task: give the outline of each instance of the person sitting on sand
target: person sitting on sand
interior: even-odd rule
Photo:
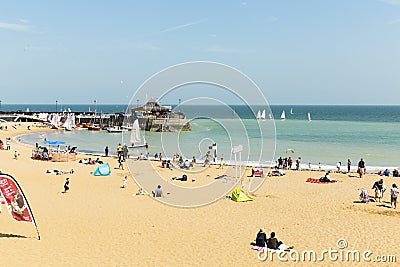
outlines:
[[[369,203],[370,199],[369,198],[369,194],[367,190],[365,189],[364,188],[361,192],[359,198],[360,196],[360,201],[363,203]]]
[[[288,246],[283,244],[283,242],[278,240],[275,236],[275,232],[271,232],[270,238],[267,241],[267,247],[270,249],[279,250],[283,250],[292,249],[295,247],[291,246],[290,247]]]
[[[331,172],[327,171],[329,172],[326,172],[325,176],[319,179],[321,183],[322,182],[332,182],[333,180],[331,179],[329,173]]]
[[[378,201],[381,202],[381,198],[383,197],[383,194],[386,189],[386,188],[383,183],[383,179],[379,179],[381,180],[375,182],[372,188],[373,189],[375,190],[375,201],[378,197]]]
[[[153,197],[163,197],[164,199],[164,195],[162,190],[161,185],[158,185],[155,191],[152,191]]]
[[[190,162],[188,160],[184,160],[186,161],[183,163],[183,168],[186,169],[190,169]]]
[[[396,184],[393,184],[391,190],[391,205],[395,210],[396,208],[397,202],[397,198],[399,194],[399,189],[398,189]]]
[[[263,229],[260,229],[258,233],[257,234],[255,242],[255,245],[259,247],[266,247],[267,241],[266,233],[265,233]]]

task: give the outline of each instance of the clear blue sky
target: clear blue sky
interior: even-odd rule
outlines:
[[[188,61],[202,60],[220,62],[237,68],[253,79],[262,88],[270,104],[398,104],[400,97],[400,0],[316,0],[288,1],[284,0],[266,1],[201,1],[0,1],[0,100],[4,103],[53,103],[58,100],[64,103],[92,103],[94,98],[100,103],[127,103],[134,92],[148,77],[166,67]]]

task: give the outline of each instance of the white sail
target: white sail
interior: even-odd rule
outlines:
[[[284,109],[281,115],[281,119],[283,119],[284,120],[286,116],[285,117],[285,112]]]
[[[257,114],[257,118],[256,116],[257,119],[261,119],[261,114],[260,109]]]
[[[55,113],[51,118],[51,122],[50,122],[54,127],[58,128],[59,124],[59,117],[57,113]]]
[[[133,124],[132,128],[131,137],[130,142],[131,140],[131,144],[135,145],[140,144],[141,140],[140,129],[138,121],[138,119],[136,119]]]
[[[269,113],[269,119],[272,120],[273,118],[273,117],[272,113]]]
[[[72,115],[68,114],[66,119],[63,125],[61,126],[65,128],[65,130],[70,131],[72,130],[72,125],[71,116]]]
[[[74,128],[76,127],[75,116],[76,115],[72,113],[71,116],[71,127]]]
[[[309,111],[308,114],[308,121],[311,121],[311,116]]]
[[[264,120],[266,117],[265,108],[262,112],[261,116],[262,117],[260,118]]]
[[[293,108],[291,108],[290,113],[291,114],[293,114]]]

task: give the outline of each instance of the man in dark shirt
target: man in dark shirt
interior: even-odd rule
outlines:
[[[365,172],[365,161],[364,163],[363,159],[362,157],[358,164],[358,172],[360,176],[361,179],[362,177],[362,176]]]
[[[263,229],[260,229],[257,235],[256,240],[256,246],[261,247],[265,247],[266,245],[267,240],[265,232],[264,233]]]

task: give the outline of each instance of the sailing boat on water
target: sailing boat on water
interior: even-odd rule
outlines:
[[[291,107],[290,112],[291,115],[295,113],[293,113],[293,107],[292,109]]]
[[[133,124],[132,126],[131,137],[130,139],[131,145],[129,148],[148,148],[148,144],[145,142],[144,137],[142,141],[140,130],[138,119],[136,119]]]
[[[311,121],[311,116],[309,111],[308,114],[308,121]]]
[[[281,115],[281,119],[284,120],[285,120],[286,116],[285,117],[285,112],[284,109]]]
[[[75,128],[75,124],[74,120],[75,122],[74,114],[70,114],[70,112],[67,116],[67,117],[63,125],[61,126],[67,131],[71,131],[74,126]],[[73,116],[73,120],[72,118]]]
[[[265,120],[266,116],[265,108],[262,112],[261,117],[262,120]]]
[[[261,111],[259,110],[256,117],[257,119],[261,119]]]

